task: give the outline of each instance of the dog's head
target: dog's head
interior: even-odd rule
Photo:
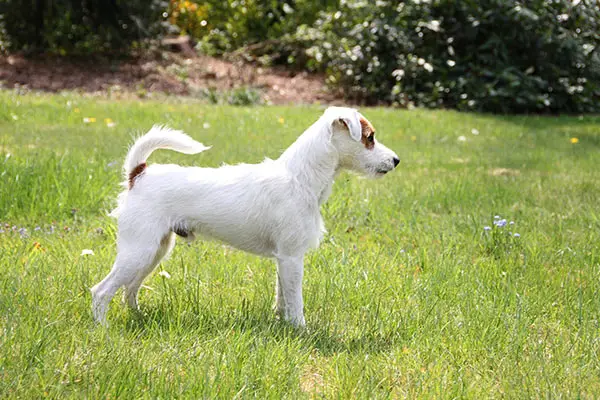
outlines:
[[[370,177],[379,177],[394,169],[400,161],[396,154],[375,139],[375,129],[369,121],[355,109],[342,107],[330,107],[325,112],[324,116],[329,126],[331,137],[331,142],[339,153],[340,167],[352,170]]]

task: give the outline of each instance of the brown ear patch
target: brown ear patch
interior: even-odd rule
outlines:
[[[360,122],[362,130],[362,134],[361,141],[367,149],[372,150],[375,144],[374,139],[375,130],[372,124],[366,119],[361,117]]]
[[[147,164],[145,163],[141,163],[132,170],[129,175],[129,187],[130,191],[133,188],[134,184],[136,178],[143,173],[147,166]]]

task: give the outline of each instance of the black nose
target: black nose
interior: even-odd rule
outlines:
[[[399,164],[400,160],[399,158],[395,157],[393,158],[394,166],[395,167]]]

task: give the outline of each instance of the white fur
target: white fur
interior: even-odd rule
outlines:
[[[311,248],[317,247],[325,230],[319,207],[329,196],[334,178],[341,169],[349,169],[373,177],[380,176],[393,169],[399,160],[394,152],[377,142],[372,149],[367,149],[361,141],[360,114],[355,109],[331,107],[276,160],[267,160],[259,164],[242,164],[217,168],[184,167],[176,165],[150,165],[134,180],[133,187],[124,191],[119,198],[119,205],[114,213],[118,218],[117,256],[111,272],[92,289],[92,308],[96,320],[105,324],[108,305],[118,288],[125,286],[127,304],[137,309],[137,293],[142,282],[174,245],[174,232],[187,233],[190,239],[195,234],[222,241],[242,250],[277,260],[276,309],[285,319],[298,326],[304,325],[302,286],[304,254]],[[124,167],[126,177],[156,149],[165,148],[190,154],[208,149],[181,132],[155,126],[145,135],[137,140],[128,153]]]

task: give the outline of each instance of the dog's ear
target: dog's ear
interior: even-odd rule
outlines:
[[[352,139],[360,142],[362,135],[362,127],[360,121],[360,115],[357,110],[351,108],[339,107],[331,107],[326,110],[330,126],[330,131],[332,130],[333,124],[341,124],[347,128]]]

